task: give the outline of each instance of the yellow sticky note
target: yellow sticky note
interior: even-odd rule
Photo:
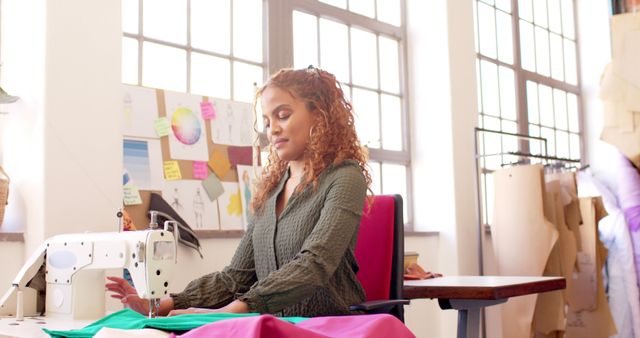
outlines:
[[[169,120],[165,117],[160,117],[154,121],[154,127],[157,134],[157,135],[161,137],[169,135],[171,126]]]
[[[180,168],[178,162],[179,161],[164,161],[164,175],[166,180],[178,180],[182,179]]]
[[[225,176],[230,169],[231,168],[231,164],[227,155],[218,149],[214,150],[208,163],[209,167],[214,171],[217,176],[221,179]]]
[[[137,186],[130,184],[123,186],[123,199],[124,205],[138,205],[142,204],[142,200]]]
[[[238,191],[230,196],[230,200],[228,205],[227,206],[227,212],[229,215],[240,216],[242,211],[242,206],[240,196],[240,190],[236,190]]]

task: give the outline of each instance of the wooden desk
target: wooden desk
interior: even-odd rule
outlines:
[[[429,298],[437,298],[441,309],[458,309],[458,323],[457,338],[479,337],[479,320],[481,308],[506,302],[508,298],[545,292],[564,289],[567,281],[562,277],[499,276],[447,276],[438,278],[423,280],[404,280],[404,298],[408,299]]]

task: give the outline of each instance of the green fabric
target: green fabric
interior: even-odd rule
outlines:
[[[211,323],[227,319],[257,316],[260,314],[254,313],[242,314],[220,313],[196,314],[181,315],[177,316],[149,318],[130,309],[125,309],[109,315],[81,329],[64,331],[59,331],[42,329],[53,338],[64,337],[82,338],[87,337],[93,337],[101,328],[106,327],[120,329],[136,329],[151,328],[174,332],[183,332]],[[295,324],[308,319],[301,317],[283,317],[279,319]]]
[[[309,186],[299,192],[294,192],[280,215],[276,218],[276,201],[290,175],[287,171],[266,202],[262,211],[253,216],[230,264],[221,271],[206,275],[191,282],[182,293],[171,294],[175,308],[218,308],[226,305],[235,298],[247,303],[251,312],[267,313],[279,316],[299,316],[308,317],[350,314],[349,306],[365,301],[365,294],[356,276],[358,268],[354,252],[355,245],[366,193],[366,180],[356,161],[347,160],[342,163],[328,167],[319,175],[317,187]]]

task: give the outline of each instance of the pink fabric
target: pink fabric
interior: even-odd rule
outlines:
[[[640,174],[638,171],[625,156],[620,155],[620,166],[621,170],[618,179],[618,202],[625,216],[625,218],[631,231],[638,231],[640,228]]]
[[[415,336],[403,323],[393,316],[386,314],[378,314],[374,315],[361,315],[326,317],[315,317],[296,324],[286,322],[269,315],[231,319],[215,322],[190,331],[177,337],[182,338],[225,338],[229,337],[242,338],[302,337],[307,338],[322,338],[345,337],[355,338],[378,337],[415,338]],[[176,338],[173,333],[169,338]]]
[[[368,213],[366,205],[361,221],[355,252],[356,259],[360,267],[357,276],[365,291],[367,300],[388,300],[391,280],[391,275],[393,252],[393,231],[395,211],[394,198],[391,196],[375,196],[372,206]]]

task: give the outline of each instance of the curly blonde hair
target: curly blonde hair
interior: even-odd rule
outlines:
[[[309,66],[307,69],[282,69],[272,76],[262,87],[257,90],[254,101],[254,111],[263,92],[270,87],[278,88],[287,92],[294,98],[305,102],[307,108],[316,120],[310,131],[310,140],[305,152],[305,174],[295,191],[300,191],[311,184],[317,190],[318,177],[328,166],[339,164],[346,160],[356,160],[365,177],[367,188],[371,193],[371,177],[367,163],[367,156],[366,151],[361,145],[356,133],[354,116],[351,104],[347,100],[340,84],[332,73]],[[251,208],[254,212],[260,212],[265,203],[284,175],[287,170],[288,162],[280,160],[270,144],[269,149],[268,162],[263,169],[262,176],[252,197]]]

